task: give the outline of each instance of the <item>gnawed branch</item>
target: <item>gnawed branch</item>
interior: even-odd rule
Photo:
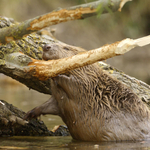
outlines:
[[[98,7],[100,6],[100,8],[102,11],[102,13],[106,13],[110,11],[116,11],[120,8],[122,8],[124,4],[122,6],[122,0],[100,0],[94,2],[81,5],[72,7],[67,9],[63,9],[57,10],[47,14],[28,20],[19,24],[16,24],[9,27],[4,28],[0,30],[0,45],[10,42],[10,41],[20,39],[27,35],[31,33],[42,29],[46,27],[71,20],[83,19],[97,14]],[[127,2],[126,0],[125,4]]]
[[[149,36],[134,40],[130,39],[126,39],[119,42],[118,42],[108,45],[102,47],[97,49],[91,50],[87,52],[81,53],[77,55],[71,57],[55,60],[44,61],[32,59],[32,60],[29,64],[29,69],[28,67],[29,72],[34,72],[34,76],[35,76],[41,80],[46,80],[51,77],[57,76],[57,75],[73,69],[74,69],[100,61],[105,60],[112,57],[116,56],[121,55],[129,51],[135,47],[140,46],[144,46],[148,44],[150,44],[150,36]],[[63,48],[63,44],[59,44],[60,48],[62,46]]]
[[[46,61],[38,60],[31,58],[30,57],[19,52],[5,55],[5,60],[3,68],[3,72],[4,71],[9,68],[9,70],[13,76],[18,77],[17,80],[21,77],[21,82],[29,80],[30,86],[30,87],[35,89],[39,91],[38,87],[31,85],[32,82],[33,84],[38,81],[38,79],[42,80],[46,80],[57,75],[76,68],[91,64],[97,61],[105,60],[109,58],[123,54],[137,46],[142,46],[146,45],[150,43],[150,36],[149,36],[134,40],[130,39],[126,39],[119,42],[113,43],[114,44],[104,46],[100,48],[76,55],[72,57],[55,60]],[[66,46],[74,48],[78,48],[76,47],[72,47],[72,46],[61,43],[57,43],[60,47],[65,45]],[[48,90],[41,90],[44,88],[40,88],[40,92],[43,91],[46,93],[51,92],[47,89]],[[41,84],[46,84],[46,81],[45,83],[41,82]]]

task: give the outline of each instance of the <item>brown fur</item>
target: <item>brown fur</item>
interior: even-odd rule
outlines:
[[[70,71],[64,74],[59,75],[53,79],[51,83],[52,91],[52,97],[45,103],[39,106],[28,112],[25,118],[37,117],[42,114],[50,114],[59,115],[67,125],[71,134],[74,139],[85,141],[111,141],[134,140],[138,140],[147,139],[149,136],[150,127],[149,123],[150,119],[150,114],[149,110],[145,104],[128,88],[123,84],[117,80],[112,77],[104,71],[95,63],[95,64],[90,65]],[[52,46],[47,45],[44,47],[43,58],[45,60],[53,59],[57,59],[72,56],[86,50],[79,48],[75,48],[63,46],[56,44],[50,45]]]

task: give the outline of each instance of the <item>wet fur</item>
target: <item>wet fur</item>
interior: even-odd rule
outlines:
[[[150,117],[149,119],[150,114],[149,110],[145,104],[134,94],[132,90],[128,88],[122,83],[115,79],[104,71],[95,63],[95,64],[90,65],[70,71],[64,74],[59,75],[53,79],[51,83],[52,91],[52,96],[50,100],[38,107],[27,113],[26,118],[36,117],[42,114],[52,114],[59,115],[67,125],[71,134],[74,139],[85,141],[111,141],[134,140],[138,140],[147,139],[149,136],[150,127],[149,123]],[[86,51],[80,48],[67,47],[63,45],[53,44],[49,48],[44,50],[43,57],[45,60],[62,58],[72,56],[84,51]]]

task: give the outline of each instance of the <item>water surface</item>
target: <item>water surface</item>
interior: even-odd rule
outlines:
[[[150,148],[150,143],[149,141],[133,142],[117,142],[119,143],[113,142],[83,142],[73,141],[71,137],[70,136],[64,137],[25,137],[15,136],[17,137],[0,138],[0,149],[20,149],[39,150],[62,150],[94,150],[98,149],[103,150],[149,150]]]

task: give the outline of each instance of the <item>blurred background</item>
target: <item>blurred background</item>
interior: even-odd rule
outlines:
[[[150,10],[149,8],[150,4],[150,0],[133,0],[132,2],[128,2],[124,7],[121,12],[114,13],[101,15],[100,17],[97,16],[85,19],[86,20],[79,20],[62,23],[58,25],[52,26],[51,29],[56,29],[54,36],[59,40],[68,44],[84,48],[88,50],[97,48],[107,44],[122,40],[126,38],[131,38],[136,39],[150,34]],[[0,16],[5,16],[13,19],[19,22],[50,12],[60,7],[64,8],[84,3],[90,2],[90,0],[73,0],[75,1],[67,0],[31,0],[0,0]],[[106,64],[107,63],[121,70],[127,74],[143,81],[150,84],[150,45],[141,48],[137,48],[125,54],[126,55],[119,56],[106,60]],[[15,101],[18,107],[18,103],[23,105],[19,107],[24,110],[28,110],[36,105],[37,99],[42,99],[46,100],[49,96],[45,95],[41,95],[33,90],[30,91],[24,86],[22,91],[20,91],[20,84],[18,89],[15,87],[16,83],[10,79],[1,74],[0,75],[0,85],[5,85],[0,87],[0,98],[8,101],[12,101],[18,98],[20,102]],[[12,86],[6,91],[6,86],[11,84]],[[28,105],[27,99],[31,100],[30,101],[30,105]],[[18,97],[15,95],[19,94]],[[23,94],[27,93],[27,95]],[[32,100],[35,99],[35,101]]]

